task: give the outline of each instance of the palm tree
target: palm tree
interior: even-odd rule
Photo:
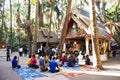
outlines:
[[[97,15],[98,13],[97,17],[103,24],[106,23],[106,5],[110,5],[109,1],[110,3],[111,1],[111,5],[114,1],[116,5],[117,0],[95,0],[95,3],[97,7],[98,11]]]
[[[107,10],[107,23],[106,21],[105,26],[109,29],[111,33],[109,34],[113,34],[111,36],[119,45],[120,43],[120,35],[119,37],[120,33],[119,32],[120,28],[119,24],[118,24],[120,20],[119,16],[120,18],[119,13],[120,9],[119,11],[120,4],[120,0],[114,0],[116,1],[111,8]],[[115,1],[113,0],[105,0],[108,1]],[[112,13],[111,11],[112,9]],[[110,11],[110,12],[109,13],[109,11]]]
[[[92,9],[91,20],[92,36],[92,45],[93,59],[93,67],[100,69],[103,69],[102,64],[100,58],[100,53],[99,48],[98,44],[99,46],[98,37],[98,30],[97,26],[96,17],[95,9],[94,0],[91,0],[91,4],[90,4]]]
[[[110,36],[120,45],[120,35],[119,37],[120,33],[119,30],[120,32],[120,28],[119,24],[109,20],[109,22],[108,20],[105,24],[106,28],[108,28],[110,32]]]
[[[67,33],[67,23],[69,19],[70,15],[71,7],[72,0],[68,0],[68,4],[66,8],[66,13],[65,20],[63,28],[62,33],[60,40],[60,41],[58,48],[58,52],[60,58],[61,56],[63,47],[63,43],[64,44]]]

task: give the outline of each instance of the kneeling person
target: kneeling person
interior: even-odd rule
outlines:
[[[50,72],[55,73],[55,72],[59,72],[60,70],[58,65],[56,61],[55,62],[55,57],[53,57],[53,61],[52,59],[49,64],[50,70]]]

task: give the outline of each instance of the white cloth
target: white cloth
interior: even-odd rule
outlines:
[[[85,65],[85,60],[83,59],[83,55],[79,54],[78,57],[78,64],[81,65]]]

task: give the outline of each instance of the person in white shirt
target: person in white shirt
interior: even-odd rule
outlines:
[[[23,48],[19,48],[19,55],[22,56],[23,54]]]
[[[82,54],[80,53],[82,52],[79,52],[78,59],[78,63],[80,66],[84,66],[85,64],[85,59],[84,59]]]

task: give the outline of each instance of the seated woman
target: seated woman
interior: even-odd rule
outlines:
[[[30,67],[31,67],[35,69],[39,68],[39,66],[37,64],[37,58],[36,60],[35,55],[32,55],[31,62],[30,63]]]
[[[86,55],[85,61],[86,65],[92,65],[92,63],[89,58],[89,55]]]
[[[74,66],[76,62],[75,57],[74,59],[73,55],[69,55],[71,56],[67,59],[67,66],[70,67],[74,67]]]
[[[30,68],[31,59],[31,56],[30,54],[27,60],[27,64]]]
[[[67,57],[65,52],[62,53],[61,63],[62,61],[61,65],[62,67],[67,60]]]
[[[13,70],[15,68],[21,68],[20,64],[19,66],[18,63],[17,56],[14,56],[13,60],[12,61],[12,66]]]
[[[39,63],[41,72],[47,71],[48,70],[45,58],[45,55],[42,55],[39,60]]]

